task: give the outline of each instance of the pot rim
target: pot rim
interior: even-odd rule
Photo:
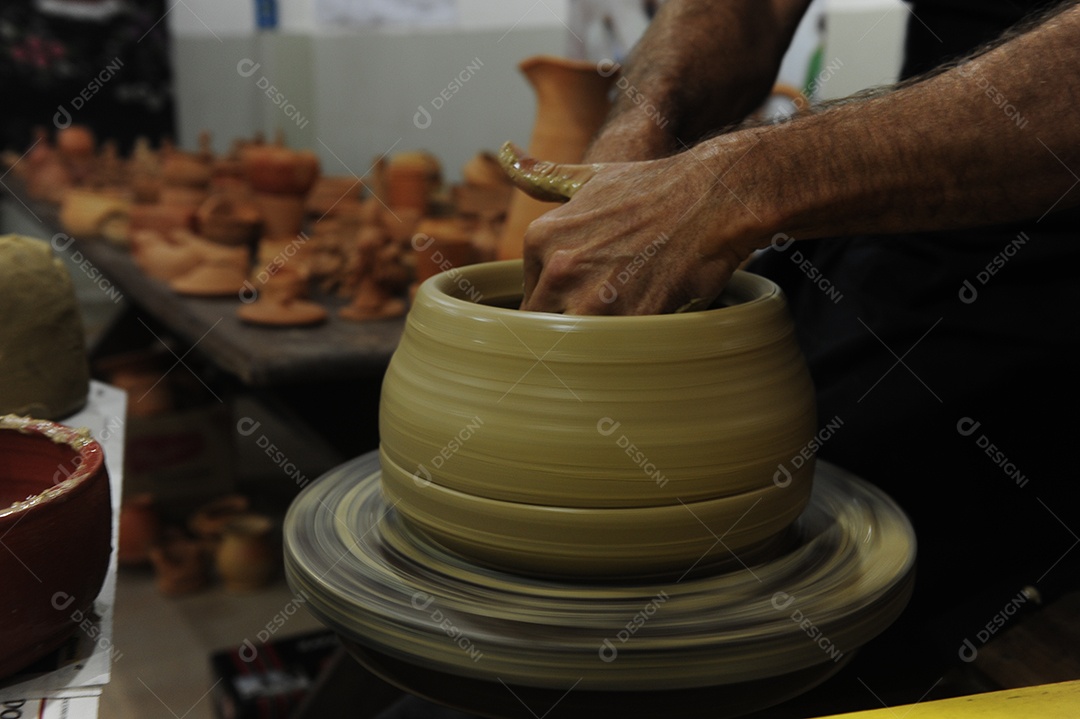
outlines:
[[[0,507],[0,519],[22,515],[74,493],[82,486],[87,484],[103,470],[103,452],[100,444],[90,436],[89,430],[85,428],[73,428],[50,421],[10,414],[0,417],[0,431],[13,431],[24,435],[44,437],[57,444],[66,446],[74,450],[80,461],[75,470],[70,473],[65,480],[23,500],[16,501],[6,507]]]
[[[767,277],[737,269],[719,299],[728,302],[722,306],[688,312],[640,315],[569,315],[558,313],[512,309],[469,299],[464,296],[474,291],[481,294],[484,286],[498,286],[506,283],[512,269],[519,275],[523,275],[523,260],[517,259],[472,264],[446,270],[424,281],[417,292],[417,304],[426,303],[432,306],[440,305],[455,311],[466,310],[471,314],[493,318],[513,318],[550,325],[554,328],[569,321],[576,327],[599,329],[603,325],[621,326],[624,330],[630,324],[635,323],[645,329],[664,327],[689,326],[700,323],[714,324],[720,312],[729,317],[750,312],[767,303],[779,301],[786,302],[779,286]],[[504,300],[521,295],[501,291],[495,300]]]

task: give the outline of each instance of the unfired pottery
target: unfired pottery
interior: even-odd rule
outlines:
[[[610,108],[608,93],[616,78],[614,73],[600,74],[596,63],[545,56],[537,56],[525,60],[518,66],[536,93],[537,107],[533,130],[527,150],[530,155],[544,161],[558,163],[576,163],[581,161],[592,137],[602,124]],[[500,259],[521,258],[523,238],[527,227],[535,219],[556,205],[538,201],[520,192],[514,192],[499,251]]]
[[[397,501],[398,511],[429,533],[481,562],[548,573],[627,574],[649,559],[652,572],[682,572],[692,565],[721,559],[782,530],[799,514],[809,493],[814,462],[802,460],[783,477],[778,472],[802,452],[817,430],[813,386],[794,336],[784,297],[774,283],[753,274],[737,273],[715,308],[691,313],[634,317],[576,317],[516,310],[523,284],[520,260],[470,266],[435,276],[421,286],[384,380],[379,414],[384,490]],[[517,547],[531,555],[527,565],[507,556]],[[663,534],[646,532],[650,520]],[[457,510],[438,512],[440,501]]]
[[[3,549],[0,553],[0,572],[4,578],[3,610],[0,614],[0,677],[5,677],[60,646],[92,608],[106,575],[111,549],[111,508],[109,480],[101,447],[87,432],[48,422],[9,415],[0,419],[0,522]]]

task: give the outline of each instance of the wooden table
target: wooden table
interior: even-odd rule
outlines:
[[[84,260],[107,279],[138,312],[150,316],[178,338],[194,346],[212,362],[250,387],[267,387],[286,384],[381,378],[402,334],[403,318],[357,322],[339,319],[335,311],[346,303],[338,298],[316,298],[332,311],[326,324],[308,328],[269,328],[243,324],[235,314],[241,303],[239,296],[210,299],[179,296],[162,282],[147,276],[135,263],[127,251],[96,238],[71,238],[70,243],[60,224],[56,205],[27,199],[22,182],[8,174],[3,181],[15,202],[8,203],[8,209],[28,213],[43,227],[39,236],[52,240],[54,250],[81,265]]]

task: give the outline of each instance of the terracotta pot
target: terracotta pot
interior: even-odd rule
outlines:
[[[427,219],[420,222],[412,242],[413,253],[415,260],[415,282],[422,282],[438,273],[471,264],[477,259],[472,240],[474,232],[473,225],[458,218],[444,218],[442,219]]]
[[[303,223],[306,213],[303,196],[278,194],[260,192],[255,195],[255,202],[261,215],[263,224],[263,237],[272,238],[295,238],[303,227]]]
[[[320,168],[318,157],[312,151],[297,151],[275,145],[263,145],[245,148],[241,153],[241,159],[250,185],[256,192],[303,196],[309,192],[319,176]]]
[[[150,556],[155,572],[155,586],[161,594],[172,597],[190,594],[200,590],[209,583],[209,557],[203,543],[175,532],[150,549]]]
[[[119,518],[119,540],[117,552],[118,563],[132,567],[150,563],[150,549],[159,541],[161,533],[161,523],[153,496],[149,494],[138,494],[125,500],[121,506]]]
[[[578,317],[517,311],[523,279],[520,260],[471,266],[435,276],[421,286],[383,383],[380,416],[382,487],[401,514],[442,543],[477,560],[517,571],[592,574],[679,573],[769,540],[797,517],[808,499],[814,462],[809,461],[778,482],[777,469],[804,450],[816,430],[813,387],[795,338],[784,297],[774,283],[750,273],[737,273],[714,310],[638,317]]]
[[[43,421],[8,415],[0,420],[0,508],[0,532],[4,546],[0,556],[0,570],[5,578],[4,611],[0,613],[0,677],[7,676],[57,648],[71,635],[81,617],[91,609],[106,576],[111,548],[111,509],[109,481],[101,446],[82,431]]]
[[[78,160],[86,159],[94,155],[96,143],[93,131],[88,127],[81,125],[71,125],[56,132],[56,148],[66,159]]]
[[[318,219],[340,215],[353,210],[361,200],[364,189],[362,181],[352,176],[322,176],[315,184],[306,201],[306,212]]]
[[[257,238],[262,222],[261,215],[257,206],[252,202],[245,202],[222,193],[211,196],[201,204],[195,214],[197,230],[202,237],[215,243],[224,245],[241,246],[249,245]]]
[[[581,161],[592,137],[602,124],[610,108],[608,93],[616,78],[613,74],[605,76],[598,72],[596,63],[544,56],[526,59],[518,66],[534,89],[537,102],[536,117],[528,149],[529,155],[544,161],[563,163],[576,163]],[[525,230],[532,221],[556,205],[535,200],[515,189],[499,250],[500,259],[509,259],[522,257]]]
[[[31,198],[56,203],[61,201],[64,193],[72,184],[74,180],[71,172],[61,158],[56,155],[52,155],[30,174],[27,181],[28,185],[27,190]]]
[[[228,524],[249,510],[250,502],[246,496],[234,494],[217,498],[200,507],[190,518],[188,522],[189,528],[195,536],[205,541],[208,545],[215,546],[219,543]]]
[[[240,592],[256,590],[265,586],[275,577],[279,563],[279,552],[274,534],[274,523],[270,518],[255,514],[247,514],[236,517],[226,526],[216,556],[216,568],[227,590]]]
[[[386,204],[393,210],[405,209],[417,211],[422,214],[428,210],[433,194],[441,182],[441,166],[437,159],[429,153],[421,151],[400,153],[394,156],[387,166],[385,176],[387,197]]]

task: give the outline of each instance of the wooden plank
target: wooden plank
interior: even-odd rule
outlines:
[[[326,324],[307,328],[271,328],[248,325],[238,319],[235,312],[241,304],[239,297],[209,299],[184,297],[173,292],[167,285],[144,274],[127,251],[96,238],[73,238],[74,242],[64,251],[78,261],[77,252],[109,279],[132,305],[154,318],[178,338],[190,344],[177,350],[180,356],[192,346],[218,366],[252,387],[266,387],[283,384],[378,378],[383,374],[403,331],[404,318],[353,322],[337,318],[337,309],[347,304],[339,298],[317,297],[332,313]],[[22,184],[16,178],[8,177],[4,183],[14,198],[42,223],[44,240],[61,231],[57,206],[27,199]]]

